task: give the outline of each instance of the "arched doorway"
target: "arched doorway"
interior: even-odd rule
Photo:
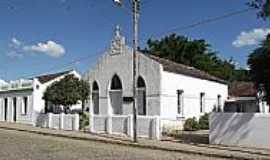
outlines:
[[[92,88],[92,98],[93,108],[94,114],[99,114],[99,87],[96,81],[94,81]]]
[[[123,102],[122,93],[122,84],[120,78],[116,75],[114,75],[111,82],[110,89],[110,100],[112,109],[112,113],[114,114],[118,114],[118,115],[123,113],[122,106]]]
[[[138,114],[141,115],[146,115],[146,85],[144,79],[140,76],[139,78],[138,76],[137,85],[137,100]]]

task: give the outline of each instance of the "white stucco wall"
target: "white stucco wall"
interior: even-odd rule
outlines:
[[[4,99],[7,98],[8,98],[7,117],[7,121],[10,122],[14,122],[13,119],[14,114],[13,99],[14,98],[16,97],[16,120],[17,122],[27,124],[32,124],[32,120],[33,104],[33,94],[32,90],[21,90],[23,91],[18,91],[4,92],[0,93],[0,120],[3,121],[4,121],[4,116],[5,112],[4,105]],[[26,114],[22,114],[23,101],[23,97],[27,97],[28,101],[27,113]]]
[[[228,96],[228,86],[224,84],[183,75],[163,71],[163,66],[158,62],[143,54],[138,54],[137,67],[137,77],[141,76],[144,80],[146,84],[146,116],[160,116],[161,120],[161,128],[166,125],[175,126],[175,124],[182,126],[185,119],[187,118],[194,117],[198,118],[205,113],[200,113],[200,93],[205,93],[205,105],[204,112],[211,112],[216,104],[217,107],[218,95],[222,96],[219,104],[223,105]],[[103,125],[99,128],[104,128],[104,120],[99,121],[101,116],[113,115],[111,100],[110,87],[111,81],[114,75],[118,76],[122,84],[122,97],[133,97],[132,88],[133,76],[132,78],[133,65],[132,61],[133,59],[132,50],[125,45],[124,39],[120,34],[118,29],[115,34],[110,47],[102,56],[94,67],[90,68],[89,72],[85,74],[84,79],[90,82],[91,91],[94,82],[97,82],[99,90],[99,119],[95,121]],[[182,115],[177,115],[177,90],[184,90],[184,111]],[[123,102],[123,115],[130,115],[133,113],[132,102]],[[122,100],[120,95],[121,91],[118,90],[113,96],[119,101],[112,103],[118,106],[122,104],[117,102]],[[93,107],[92,94],[89,99],[90,99],[89,106],[91,115],[93,112]],[[118,113],[119,108],[116,107],[116,113]],[[97,94],[95,93],[95,98]]]
[[[75,71],[71,71],[70,73],[60,76],[54,79],[43,84],[42,84],[36,79],[34,79],[34,110],[36,113],[43,112],[44,112],[45,106],[45,102],[42,97],[43,97],[44,93],[49,86],[55,82],[59,81],[65,77],[67,75],[72,74],[76,77],[80,79],[81,78],[80,74],[79,74]],[[71,109],[80,109],[81,107],[81,103],[79,103],[71,107]],[[39,88],[38,90],[37,86],[38,84]]]
[[[217,105],[217,96],[221,94],[221,104],[225,104],[224,103],[228,96],[228,86],[223,84],[207,80],[205,80],[184,75],[172,73],[163,70],[162,75],[162,91],[161,96],[162,94],[161,105],[161,118],[166,119],[170,119],[174,120],[178,117],[181,117],[185,119],[194,117],[199,118],[203,113],[200,112],[200,93],[205,93],[205,112],[212,112],[214,105]],[[184,101],[183,108],[183,115],[177,115],[177,90],[183,90]]]
[[[210,116],[210,134],[209,136],[211,145],[212,144],[234,145],[241,146],[249,147],[264,148],[270,148],[270,141],[269,137],[270,131],[270,114],[254,113],[212,113]]]
[[[42,114],[39,114],[39,118],[37,119],[37,123],[35,124],[37,127],[41,127],[54,129],[67,130],[73,130],[78,131],[79,129],[79,115],[77,114],[51,114],[53,113],[44,114],[40,113]]]
[[[48,86],[50,86],[53,82],[58,81],[65,77],[67,75],[63,75],[46,83],[42,84],[35,78],[33,80],[33,87],[29,89],[17,90],[13,90],[1,91],[0,94],[0,120],[4,122],[4,116],[5,112],[4,107],[4,98],[8,98],[7,120],[9,122],[13,122],[13,116],[14,112],[13,105],[13,98],[17,97],[16,98],[17,100],[16,109],[16,122],[19,123],[29,124],[33,124],[36,122],[36,118],[38,117],[40,113],[44,112],[45,107],[45,103],[42,97]],[[22,114],[23,97],[27,97],[28,101],[27,114]],[[72,109],[78,109],[82,108],[80,102],[79,104],[72,106]],[[68,74],[74,74],[76,77],[81,78],[81,77],[77,72],[73,71],[72,71]]]
[[[101,115],[112,114],[109,93],[111,81],[115,73],[120,79],[122,84],[123,90],[123,97],[132,97],[133,93],[132,92],[132,54],[131,50],[127,50],[127,51],[121,54],[115,55],[110,55],[109,53],[105,53],[99,60],[96,66],[91,69],[87,74],[86,78],[90,83],[92,90],[92,85],[95,80],[98,84],[99,88],[99,110]],[[160,81],[161,69],[161,65],[154,61],[139,53],[138,57],[139,61],[137,73],[143,78],[146,84],[146,95],[147,99],[146,106],[146,115],[160,115],[160,87],[161,79]],[[132,113],[132,103],[123,103],[123,114],[127,115]]]

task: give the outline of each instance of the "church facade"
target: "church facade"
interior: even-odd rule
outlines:
[[[160,123],[160,129],[163,131],[170,129],[182,129],[184,121],[188,118],[196,117],[197,119],[202,115],[215,109],[222,110],[224,102],[228,96],[228,87],[226,82],[195,68],[175,63],[171,61],[146,54],[138,53],[137,58],[137,75],[136,79],[137,91],[137,102],[138,114],[140,117],[155,116],[159,117]],[[96,65],[87,72],[84,77],[90,83],[91,89],[89,108],[92,108],[92,114],[97,115],[111,116],[132,115],[133,111],[132,102],[133,91],[132,84],[132,70],[133,66],[132,55],[132,49],[125,44],[125,39],[120,33],[120,29],[117,28],[110,47],[102,56],[98,61]]]

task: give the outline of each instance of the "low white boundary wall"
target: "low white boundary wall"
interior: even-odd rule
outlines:
[[[39,114],[37,118],[36,119],[36,126],[46,128],[56,129],[63,130],[71,130],[78,131],[79,129],[79,115],[77,114],[55,114],[50,113],[46,114]]]
[[[210,143],[213,144],[233,145],[250,147],[263,148],[270,148],[270,137],[269,139],[270,131],[270,114],[254,113],[211,113],[210,118],[210,134],[209,132]]]
[[[103,133],[114,134],[125,135],[131,137],[133,136],[133,116],[131,115],[115,115],[111,116],[105,115],[90,115],[90,126],[90,132]],[[158,116],[138,116],[137,119],[137,135],[140,137],[145,137],[153,139],[160,139],[160,120]]]

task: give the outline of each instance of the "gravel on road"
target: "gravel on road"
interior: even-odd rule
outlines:
[[[182,154],[173,152],[169,152],[147,149],[143,149],[131,147],[115,145],[96,142],[92,142],[79,140],[74,140],[66,138],[38,135],[39,134],[28,133],[17,131],[6,130],[0,129],[0,159],[3,160],[130,160],[144,160],[142,159],[149,160],[182,160],[194,160],[198,159],[202,160],[217,159],[217,158],[206,157],[198,155]]]

